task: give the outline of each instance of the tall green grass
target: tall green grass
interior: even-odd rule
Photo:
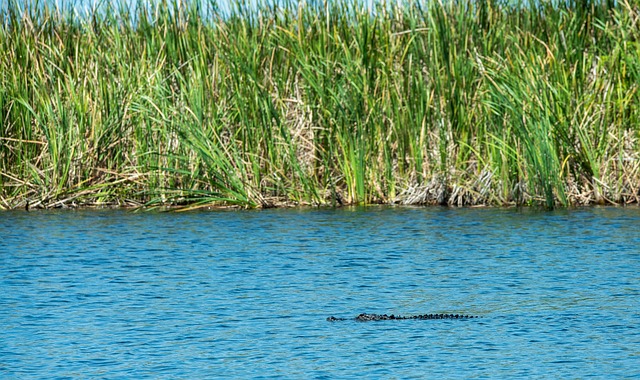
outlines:
[[[286,204],[361,204],[382,203],[473,205],[541,205],[548,208],[593,203],[637,203],[640,197],[640,5],[636,0],[608,1],[525,2],[474,0],[383,3],[372,6],[347,0],[326,2],[263,2],[252,8],[239,0],[223,13],[213,1],[160,1],[149,7],[105,6],[85,14],[51,8],[41,3],[8,2],[0,31],[0,208],[105,204],[134,205],[180,205],[190,208],[217,205],[268,207]]]

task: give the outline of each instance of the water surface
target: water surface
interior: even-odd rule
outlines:
[[[0,377],[5,378],[322,378],[583,378],[640,377],[640,210],[636,208],[594,208],[548,212],[508,209],[382,208],[313,210],[217,211],[178,214],[105,210],[13,212],[0,213]],[[360,312],[397,314],[456,313],[480,315],[482,319],[424,321],[326,322],[327,316],[354,317]]]

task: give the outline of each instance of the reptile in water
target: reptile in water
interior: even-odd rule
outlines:
[[[450,319],[467,319],[480,318],[480,316],[453,314],[426,314],[410,316],[401,316],[382,314],[373,314],[363,313],[353,318],[338,318],[331,316],[327,318],[327,321],[336,321],[353,320],[361,322],[372,321],[395,320],[427,320]]]

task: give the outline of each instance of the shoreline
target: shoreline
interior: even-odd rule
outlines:
[[[345,203],[304,204],[282,201],[265,206],[249,207],[241,205],[209,204],[166,204],[149,206],[135,201],[126,200],[118,203],[75,203],[54,202],[50,204],[44,204],[40,202],[31,203],[31,201],[18,203],[12,208],[0,207],[0,212],[17,211],[23,210],[28,212],[35,211],[62,210],[136,210],[148,211],[155,210],[174,212],[223,210],[256,210],[279,209],[325,209],[387,207],[429,208],[436,207],[454,209],[483,208],[512,209],[549,209],[544,207],[541,202],[525,204],[471,204],[461,205],[432,203],[426,204],[389,203],[351,204]],[[560,208],[555,210],[563,209],[570,210],[595,207],[640,207],[640,202],[633,201],[624,203],[607,202],[595,203],[575,204]]]

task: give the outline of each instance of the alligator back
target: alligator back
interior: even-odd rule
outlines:
[[[418,320],[426,320],[449,319],[468,319],[479,318],[479,316],[455,314],[425,314],[410,316],[401,316],[382,314],[374,314],[362,313],[352,319],[361,322],[371,321],[394,320],[407,320],[411,319]],[[336,321],[349,320],[346,318],[338,318],[331,316],[327,318],[327,321]]]

